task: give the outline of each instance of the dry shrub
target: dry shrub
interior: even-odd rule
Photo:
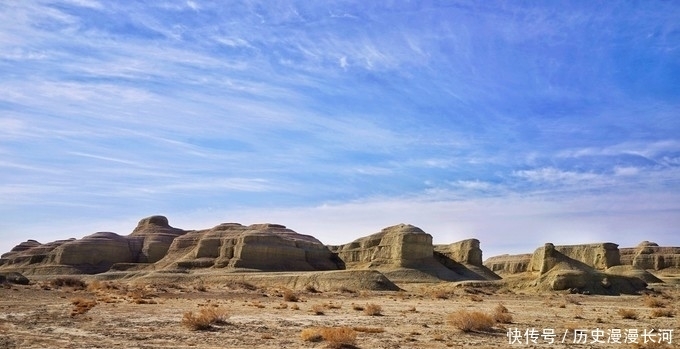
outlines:
[[[348,327],[316,327],[314,328],[308,328],[301,331],[301,339],[305,341],[314,342],[324,341],[328,342],[328,348],[339,348],[354,347],[356,343],[357,332],[353,329]]]
[[[201,309],[197,312],[185,312],[183,315],[182,324],[192,330],[205,330],[210,329],[213,324],[224,324],[228,318],[228,313],[223,309],[216,307],[206,307]]]
[[[381,316],[382,314],[382,308],[380,305],[373,303],[367,303],[363,311],[365,315],[372,316]]]
[[[632,309],[624,309],[622,308],[618,310],[617,313],[619,315],[624,319],[630,319],[634,320],[638,318],[638,315],[636,311]]]
[[[70,287],[81,290],[87,288],[87,283],[80,279],[73,277],[61,277],[52,280],[50,284],[54,287]]]
[[[342,308],[342,304],[336,304],[331,301],[332,302],[325,303],[324,306],[328,309],[340,309]]]
[[[294,292],[288,289],[284,291],[283,297],[285,301],[292,302],[298,302],[299,300],[299,299],[298,295]]]
[[[119,290],[121,287],[118,285],[111,282],[105,281],[107,282],[103,282],[99,280],[93,280],[88,284],[87,289],[90,291],[102,291]]]
[[[488,331],[492,329],[495,322],[493,317],[485,313],[478,311],[457,310],[456,312],[449,314],[447,319],[449,324],[464,332],[477,331]]]
[[[432,293],[433,298],[437,299],[441,299],[445,300],[449,298],[449,294],[447,291],[443,290],[437,290]]]
[[[311,307],[310,312],[311,312],[315,315],[323,315],[325,314],[324,309],[325,311],[325,307],[321,304],[315,304]]]
[[[293,310],[298,310],[300,309],[298,305],[296,304],[292,304],[294,305],[291,305],[290,309]]]
[[[657,308],[664,308],[666,307],[666,303],[662,300],[658,298],[650,296],[645,296],[643,300],[644,305],[648,307]]]
[[[288,308],[288,304],[284,302],[281,302],[278,306],[274,306],[274,309],[284,309]]]
[[[97,301],[84,298],[76,298],[71,300],[71,302],[74,307],[71,312],[71,317],[78,315],[83,314],[87,312],[95,306],[97,305]]]
[[[126,295],[130,300],[130,302],[137,304],[156,304],[158,303],[152,299],[159,296],[147,289],[140,287],[127,291]]]
[[[474,294],[476,295],[472,295],[468,298],[472,301],[475,302],[482,302],[484,300],[481,296]]]
[[[346,327],[325,327],[321,329],[321,335],[324,340],[328,342],[328,348],[335,348],[352,347],[356,344],[356,340],[357,334],[352,328]]]
[[[508,324],[512,323],[513,318],[506,307],[502,304],[498,304],[494,309],[493,313],[493,317],[495,321],[495,322],[503,324]]]
[[[319,328],[307,328],[302,330],[300,335],[302,340],[304,341],[313,342],[319,342],[323,340],[323,338],[320,332]]]
[[[665,309],[657,308],[651,311],[651,317],[655,318],[660,317],[673,317],[674,315],[674,311],[670,309]]]
[[[365,327],[362,326],[358,327],[353,327],[352,329],[357,332],[368,333],[382,333],[386,330],[384,328],[380,327]]]

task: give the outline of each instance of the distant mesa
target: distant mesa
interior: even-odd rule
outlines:
[[[621,259],[621,264],[631,265],[642,269],[655,270],[660,270],[673,268],[680,269],[680,247],[662,247],[653,242],[643,241],[637,247],[631,248],[624,248],[620,249]]]
[[[479,248],[479,241],[475,239],[466,240],[449,245],[433,245],[431,235],[414,226],[406,224],[401,224],[385,228],[379,232],[356,240],[348,244],[328,247],[345,263],[347,269],[372,269],[379,270],[391,280],[402,282],[411,282],[440,280],[451,281],[474,280],[492,280],[500,278],[482,265],[481,252]]]
[[[485,264],[489,269],[509,280],[514,275],[523,276],[534,275],[535,279],[527,284],[540,290],[569,290],[573,292],[608,294],[635,293],[646,288],[648,283],[663,282],[645,269],[622,262],[621,252],[616,244],[608,243],[556,246],[548,243],[529,254],[496,256],[488,259]]]
[[[510,286],[540,290],[581,292],[605,294],[635,293],[652,283],[662,281],[648,272],[680,267],[680,247],[660,247],[655,243],[646,241],[633,248],[620,248],[613,243],[558,246],[548,243],[529,254],[495,256],[483,261],[479,240],[472,238],[449,244],[433,245],[432,236],[416,226],[404,224],[387,227],[376,233],[342,245],[326,246],[312,236],[300,234],[280,224],[255,224],[247,226],[237,223],[223,223],[209,229],[187,230],[172,227],[165,216],[152,216],[140,220],[130,235],[122,236],[112,232],[98,232],[79,239],[60,240],[43,244],[31,239],[21,243],[0,257],[0,277],[24,283],[23,275],[32,276],[75,274],[101,274],[107,277],[161,277],[168,274],[189,275],[223,269],[222,277],[238,277],[246,271],[253,278],[270,283],[275,277],[286,286],[297,287],[306,283],[328,288],[340,279],[344,284],[373,289],[398,289],[394,283],[457,281],[498,281]],[[312,272],[305,274],[263,274],[259,272]]]

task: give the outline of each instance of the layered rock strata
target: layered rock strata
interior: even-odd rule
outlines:
[[[680,269],[680,247],[663,247],[653,242],[644,241],[634,248],[624,248],[620,249],[621,259],[621,264],[628,265],[649,270],[661,270],[669,268],[676,268]]]
[[[251,269],[263,271],[293,271],[336,270],[342,268],[336,257],[322,243],[312,236],[299,234],[282,225],[272,224],[257,224],[246,226],[236,223],[223,223],[209,230],[193,231],[174,239],[165,257],[156,263],[156,267],[201,268],[211,267]]]

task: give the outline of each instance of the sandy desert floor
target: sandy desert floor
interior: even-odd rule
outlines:
[[[0,348],[313,348],[342,347],[342,342],[316,341],[312,333],[317,327],[349,328],[345,334],[351,341],[352,333],[356,334],[355,344],[346,348],[439,348],[452,347],[505,348],[678,348],[680,341],[680,289],[675,285],[656,287],[656,296],[617,296],[571,295],[555,293],[527,294],[506,289],[482,288],[468,286],[403,284],[404,292],[355,292],[341,289],[335,292],[288,291],[278,288],[255,288],[248,284],[202,285],[139,284],[119,281],[106,282],[90,281],[87,287],[55,286],[46,279],[26,286],[16,285],[0,288]],[[464,332],[449,322],[450,314],[458,311],[495,313],[500,303],[508,310],[503,323],[495,323],[492,330]],[[204,330],[193,330],[184,319],[185,313],[199,314],[200,309],[212,309],[226,321],[217,321]],[[380,315],[366,315],[366,308],[378,308]],[[619,334],[621,343],[606,343]],[[636,330],[638,344],[629,343],[633,338]],[[549,344],[551,331],[554,343]]]

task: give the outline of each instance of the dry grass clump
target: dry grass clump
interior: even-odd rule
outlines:
[[[651,317],[655,318],[660,317],[674,317],[674,311],[671,309],[667,309],[657,308],[651,311]]]
[[[323,338],[320,332],[319,328],[307,328],[302,330],[300,335],[302,340],[304,341],[313,342],[319,342],[323,340]]]
[[[314,342],[324,341],[328,342],[328,348],[341,348],[354,347],[356,343],[357,332],[353,329],[348,327],[318,327],[316,328],[310,328],[304,329],[301,333],[301,339],[305,341]]]
[[[445,290],[434,290],[436,291],[432,292],[432,297],[436,299],[441,299],[445,300],[449,298],[450,297],[449,292],[448,292]]]
[[[482,302],[484,300],[481,296],[474,294],[469,296],[469,299],[474,302]]]
[[[145,288],[141,287],[137,287],[130,290],[125,294],[130,300],[131,303],[138,304],[157,304],[157,302],[153,299],[159,296],[158,295]]]
[[[315,304],[311,306],[310,312],[311,312],[315,315],[324,315],[325,313],[325,307],[321,304]]]
[[[324,304],[324,308],[325,307],[328,309],[340,309],[342,308],[342,304],[336,304],[331,301],[329,302]]]
[[[293,310],[298,310],[300,309],[298,305],[296,304],[292,304],[294,305],[290,306],[290,309]]]
[[[74,316],[86,313],[97,305],[97,301],[89,299],[79,297],[71,300],[71,302],[74,307],[72,310],[70,315],[73,317]]]
[[[494,319],[492,316],[480,311],[473,311],[459,310],[449,314],[447,318],[448,323],[458,329],[464,332],[479,331],[490,331],[495,323]]]
[[[54,287],[73,287],[71,288],[82,290],[87,288],[87,284],[82,280],[78,278],[72,277],[59,277],[51,281],[51,285]]]
[[[312,285],[306,285],[305,287],[305,291],[309,293],[321,293]]]
[[[369,303],[364,307],[363,311],[365,315],[372,316],[381,316],[382,314],[382,308],[379,304]]]
[[[208,330],[215,324],[224,324],[229,317],[227,311],[218,307],[205,307],[196,312],[185,312],[183,315],[182,324],[192,330]]]
[[[291,290],[286,289],[283,294],[283,297],[285,301],[292,302],[298,302],[299,300],[299,298],[297,294]]]
[[[498,304],[494,309],[492,315],[495,322],[503,324],[508,324],[512,323],[513,319],[512,315],[511,315],[506,307],[502,304]]]
[[[658,298],[650,296],[646,296],[643,298],[643,302],[645,306],[655,308],[664,308],[666,307],[666,303],[662,300]]]
[[[636,311],[632,309],[624,309],[622,308],[618,310],[617,313],[619,315],[624,319],[629,319],[636,320],[638,317],[638,315]]]

